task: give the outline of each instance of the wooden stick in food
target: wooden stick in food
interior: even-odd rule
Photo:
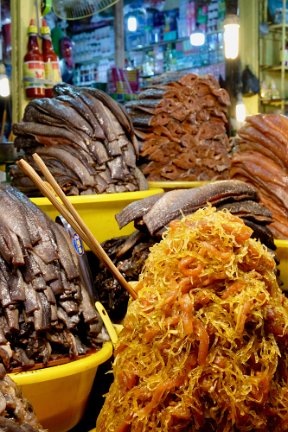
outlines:
[[[135,291],[122,275],[98,242],[80,216],[67,198],[62,190],[59,186],[39,155],[34,154],[33,157],[46,180],[56,194],[56,196],[51,192],[50,188],[41,178],[31,166],[23,159],[17,162],[18,166],[25,172],[40,190],[49,200],[53,205],[69,223],[77,233],[95,254],[108,268],[124,289],[126,289],[133,299],[137,299],[137,294]],[[57,199],[60,198],[63,204]]]

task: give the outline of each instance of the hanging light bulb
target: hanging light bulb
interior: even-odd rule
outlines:
[[[190,42],[192,46],[199,47],[204,45],[205,43],[205,33],[199,29],[199,24],[196,24],[196,28],[190,35]]]
[[[238,95],[237,100],[235,111],[236,119],[237,122],[240,126],[243,122],[244,123],[246,116],[246,108],[242,98],[242,95]]]
[[[191,33],[190,38],[190,42],[192,46],[197,46],[195,47],[203,46],[205,43],[205,35],[204,33],[199,31],[194,31],[196,32]]]
[[[137,29],[138,25],[137,18],[134,16],[129,16],[127,20],[127,25],[128,31],[133,32],[135,32]]]
[[[8,97],[10,94],[10,86],[8,77],[6,72],[5,65],[2,63],[0,63],[0,97]]]
[[[239,54],[239,31],[240,27],[238,15],[228,15],[224,21],[224,48],[225,58],[233,60],[237,58]]]

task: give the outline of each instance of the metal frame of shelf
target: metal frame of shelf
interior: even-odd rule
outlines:
[[[259,101],[261,106],[272,106],[280,108],[283,114],[287,105],[287,100],[285,97],[285,79],[286,71],[288,71],[288,66],[285,65],[285,58],[284,54],[285,50],[287,33],[288,29],[288,25],[286,22],[286,0],[282,0],[282,22],[278,24],[269,24],[269,34],[279,32],[281,36],[280,40],[279,40],[281,48],[283,54],[281,59],[281,63],[277,65],[263,65],[259,60],[259,74],[261,81],[263,77],[263,73],[267,72],[272,73],[280,73],[280,98],[272,99],[266,99],[260,98]],[[267,12],[268,8],[267,0],[264,0],[261,4],[262,22],[268,22]],[[261,40],[261,38],[259,35],[259,44]],[[267,37],[267,35],[262,38]]]

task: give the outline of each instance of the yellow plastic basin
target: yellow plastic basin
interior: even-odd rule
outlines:
[[[119,212],[131,202],[142,199],[155,194],[163,192],[163,189],[159,188],[156,188],[143,191],[108,194],[100,194],[76,196],[67,197],[94,235],[99,242],[102,242],[109,239],[130,234],[134,231],[134,226],[132,222],[120,230],[114,215]],[[53,220],[60,214],[45,196],[38,198],[31,198],[31,201],[36,205]]]
[[[288,289],[288,240],[280,240],[280,239],[274,241],[277,248],[276,250],[276,254],[277,256],[280,261],[279,267],[280,271],[280,278],[283,283],[283,286],[281,286],[282,289],[287,291]]]
[[[210,181],[149,181],[148,183],[149,189],[162,188],[166,191],[174,189],[178,189],[193,188],[199,187],[212,182]]]
[[[34,409],[39,422],[50,432],[65,432],[77,425],[84,413],[92,387],[98,366],[106,361],[112,356],[113,348],[111,342],[106,342],[101,349],[97,352],[77,360],[62,365],[49,367],[37,370],[8,374],[21,389],[23,394],[31,403]]]

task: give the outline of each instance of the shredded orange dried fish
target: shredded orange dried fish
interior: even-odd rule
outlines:
[[[113,367],[114,379],[97,421],[96,432],[152,432],[200,431],[204,432],[267,431],[283,432],[288,430],[288,301],[281,291],[276,280],[274,259],[265,246],[251,238],[252,230],[239,219],[225,210],[218,212],[210,206],[182,219],[171,223],[161,242],[152,247],[138,284],[138,298],[129,305],[115,353],[115,361]]]

